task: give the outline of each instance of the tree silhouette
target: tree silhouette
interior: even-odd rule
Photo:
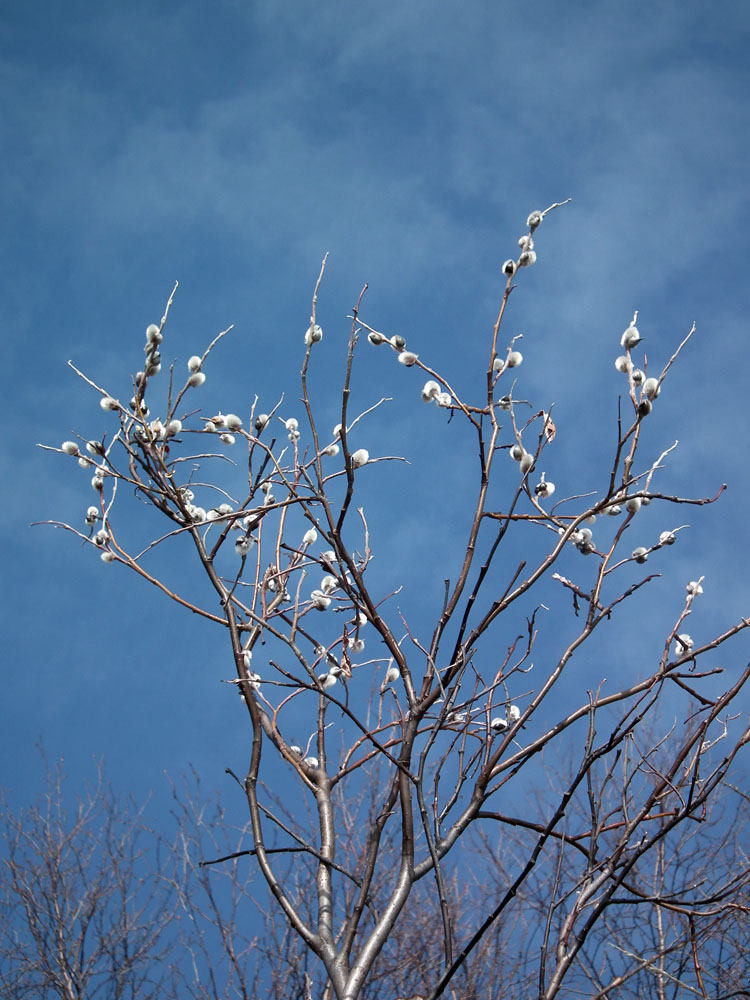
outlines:
[[[659,369],[648,368],[634,314],[619,339],[622,388],[608,464],[596,470],[597,492],[557,487],[540,469],[560,436],[550,411],[521,399],[519,336],[500,339],[509,296],[536,256],[536,232],[553,207],[530,214],[515,257],[502,264],[504,287],[487,347],[486,365],[466,392],[399,336],[382,333],[363,319],[364,286],[351,313],[334,429],[324,430],[310,388],[323,331],[316,312],[325,259],[316,282],[304,341],[299,403],[263,407],[257,398],[234,412],[201,416],[196,408],[212,357],[229,329],[188,360],[184,382],[172,364],[166,393],[157,396],[171,295],[161,321],[146,328],[145,363],[131,381],[128,403],[74,367],[106,411],[107,433],[95,440],[65,441],[57,450],[88,470],[94,497],[81,528],[53,521],[98,551],[103,562],[127,568],[226,637],[234,675],[252,737],[247,772],[237,779],[248,804],[250,846],[227,857],[202,859],[216,869],[246,854],[268,887],[276,913],[272,926],[291,930],[308,957],[301,987],[312,997],[476,996],[489,943],[503,935],[504,975],[496,995],[562,997],[570,981],[593,997],[611,996],[636,973],[655,976],[664,996],[675,982],[702,995],[700,925],[736,914],[748,869],[727,870],[715,883],[694,885],[692,864],[671,862],[724,793],[728,772],[750,735],[733,707],[750,673],[719,668],[710,654],[750,624],[745,617],[707,640],[693,641],[685,626],[703,592],[703,579],[683,580],[657,610],[663,640],[655,655],[635,649],[626,669],[602,668],[594,686],[582,684],[575,668],[586,650],[601,658],[600,632],[620,637],[644,612],[640,594],[658,575],[639,569],[651,558],[662,563],[684,527],[666,521],[675,510],[712,504],[720,496],[682,497],[661,486],[675,444],[659,444],[657,459],[642,459],[643,442],[652,435],[670,370],[693,333],[691,329]],[[425,473],[404,432],[384,456],[370,442],[386,399],[357,406],[352,375],[364,351],[390,352],[397,363],[413,371],[412,405],[433,408],[446,481],[457,474],[457,454],[474,456],[461,523],[446,515],[435,487],[429,509],[415,510],[377,489],[390,464],[409,458],[416,479]],[[377,567],[371,513],[391,506],[393,520],[427,524],[435,544],[425,565]],[[639,957],[622,944],[596,968],[591,957],[603,928],[627,926],[618,914],[633,911],[655,935]],[[445,579],[442,599],[431,620],[411,610],[398,573],[428,584]],[[187,546],[213,596],[204,598],[157,554],[171,543]],[[468,877],[478,836],[495,860],[493,889]],[[539,795],[540,776],[550,759],[565,762]],[[665,912],[680,924],[682,946],[662,930]],[[458,532],[463,534],[454,566],[444,564]],[[166,527],[155,534],[148,508],[162,516]]]

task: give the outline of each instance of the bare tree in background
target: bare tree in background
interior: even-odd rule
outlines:
[[[48,771],[48,790],[41,803],[18,814],[0,800],[0,984],[7,997],[145,998],[209,1000],[266,997],[277,1000],[308,997],[315,958],[287,923],[269,907],[246,848],[248,826],[233,823],[223,806],[204,794],[196,774],[174,789],[173,832],[156,833],[145,824],[143,810],[118,797],[101,779],[82,799],[70,800],[59,765]],[[734,788],[735,795],[711,808],[718,813],[685,827],[667,855],[663,842],[655,853],[652,870],[633,877],[593,929],[569,974],[566,989],[570,995],[628,998],[699,996],[722,997],[745,996],[750,970],[750,874],[743,846],[748,842],[748,801]],[[451,995],[469,1000],[501,996],[507,982],[532,994],[538,958],[534,928],[542,927],[566,899],[549,891],[555,883],[575,884],[581,846],[557,833],[558,853],[550,857],[552,872],[538,865],[498,922],[486,933],[450,988]],[[491,912],[525,854],[536,824],[515,822],[503,826],[501,849],[481,826],[471,845],[471,862],[444,879],[445,895],[457,927],[472,926],[478,913]],[[439,905],[427,882],[416,887],[399,920],[398,931],[388,938],[362,994],[371,1000],[393,1000],[392,983],[426,982],[440,958]],[[361,846],[353,838],[342,845],[343,866],[355,864]],[[298,879],[294,902],[309,918],[312,902]],[[286,855],[285,880],[294,885],[293,849],[279,847],[276,858]],[[395,861],[398,843],[389,845]]]
[[[706,912],[729,917],[747,870],[734,869],[713,886],[692,892],[690,868],[671,865],[672,852],[722,793],[730,767],[750,736],[734,705],[750,673],[719,668],[711,653],[750,624],[744,617],[707,641],[694,642],[685,627],[702,592],[702,578],[683,581],[663,610],[663,642],[651,661],[640,654],[614,678],[604,666],[595,687],[587,691],[571,666],[613,620],[625,622],[635,595],[655,578],[639,566],[666,555],[682,527],[666,521],[678,511],[711,503],[719,497],[683,497],[663,491],[659,481],[675,445],[657,444],[658,458],[642,460],[643,439],[658,416],[659,396],[691,330],[659,370],[647,369],[634,316],[622,334],[616,364],[624,386],[609,465],[600,472],[598,493],[563,496],[539,469],[557,434],[550,412],[517,399],[514,377],[523,360],[516,338],[500,340],[513,283],[536,261],[535,234],[550,210],[530,214],[515,257],[502,265],[505,286],[488,344],[486,365],[469,396],[409,348],[402,336],[383,334],[361,318],[364,288],[352,313],[340,392],[340,420],[331,433],[321,427],[307,386],[323,331],[316,315],[321,269],[304,338],[300,402],[200,417],[195,408],[211,355],[228,330],[188,361],[185,382],[172,366],[166,398],[157,404],[156,385],[171,296],[161,322],[146,329],[145,360],[124,402],[77,369],[112,423],[103,437],[53,447],[86,469],[96,500],[85,513],[86,529],[55,522],[225,634],[252,736],[249,765],[240,782],[247,801],[252,859],[270,891],[276,914],[313,959],[303,973],[305,993],[326,998],[473,996],[487,940],[505,934],[509,961],[496,996],[561,997],[571,979],[591,996],[613,995],[621,967],[592,971],[589,947],[599,929],[646,893],[649,929],[657,928],[646,954],[631,958],[621,945],[622,970],[641,960],[644,972],[660,974],[665,997],[674,978],[702,996],[700,934],[690,929],[691,968],[668,971],[671,938],[651,922],[669,913],[701,925]],[[351,375],[364,350],[386,351],[414,374],[414,406],[429,405],[475,455],[474,492],[462,526],[444,524],[446,534],[465,530],[464,544],[432,622],[413,619],[395,567],[389,577],[370,564],[381,541],[371,536],[368,512],[391,501],[376,490],[383,463],[398,458],[370,453],[367,430],[384,400],[356,409]],[[203,603],[156,559],[162,545],[187,544],[218,599]],[[491,897],[466,876],[473,854],[460,854],[473,830],[494,844],[502,872]],[[567,775],[531,802],[541,754],[568,762]],[[543,634],[544,661],[532,668],[554,586],[562,598]],[[246,450],[246,472],[227,471],[226,451]],[[154,538],[143,503],[163,515],[166,529]],[[444,575],[442,555],[424,568],[425,580]],[[654,514],[646,505],[660,505],[664,522],[652,537]],[[402,520],[421,517],[406,502],[394,513]],[[395,446],[414,461],[407,434]],[[543,910],[522,908],[532,897],[544,901]],[[135,547],[124,540],[140,528],[142,539]],[[521,532],[523,557],[511,563]],[[422,947],[402,949],[417,933]],[[440,500],[424,517],[440,517]]]
[[[677,824],[629,873],[581,947],[566,982],[567,994],[598,998],[676,998],[690,995],[715,998],[747,995],[750,978],[750,867],[748,859],[748,799],[735,787],[725,786],[690,823]],[[599,851],[607,851],[623,825],[621,779],[573,801],[561,829],[555,831],[556,848],[526,884],[515,910],[538,927],[562,929],[576,907],[582,871],[588,869],[592,825],[588,810],[593,800],[598,814],[608,816],[599,831]],[[500,895],[507,874],[497,869],[497,843],[483,830],[477,852],[486,875],[481,888],[485,909],[492,909],[492,899]],[[526,838],[534,835],[536,823],[525,822],[503,832],[504,839],[509,833],[515,855]],[[671,809],[663,808],[650,817],[655,829],[670,819]],[[530,996],[539,956],[527,956]],[[506,943],[494,942],[488,967],[497,968],[498,949]],[[567,768],[562,767],[552,783],[564,782]]]
[[[97,782],[81,797],[66,806],[61,766],[48,769],[48,789],[41,802],[15,814],[5,801],[0,802],[0,983],[5,998],[62,998],[66,1000],[121,1000],[162,998],[170,981],[168,927],[175,907],[167,884],[153,875],[159,866],[156,841],[144,826],[140,810],[116,798],[99,773]]]

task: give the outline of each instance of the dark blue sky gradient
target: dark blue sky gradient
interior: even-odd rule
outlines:
[[[163,344],[165,357],[184,360],[232,322],[235,328],[213,355],[199,405],[246,413],[256,392],[267,410],[286,391],[285,412],[300,416],[298,374],[312,288],[324,252],[331,251],[318,308],[326,336],[312,366],[323,426],[335,424],[350,310],[365,280],[370,283],[362,316],[377,329],[406,335],[409,346],[465,393],[480,394],[505,257],[513,256],[528,212],[572,196],[537,232],[538,263],[518,277],[503,336],[524,333],[518,391],[540,408],[554,402],[558,436],[543,465],[564,495],[597,488],[615,435],[618,338],[636,309],[650,362],[658,371],[695,320],[699,331],[662,389],[644,458],[681,439],[664,475],[664,490],[709,496],[725,481],[730,489],[716,508],[647,513],[635,544],[651,544],[660,531],[689,521],[676,546],[649,562],[666,575],[640,603],[630,634],[635,658],[652,653],[681,604],[686,580],[705,574],[705,593],[691,620],[690,631],[707,638],[750,610],[747,568],[748,214],[748,9],[737,3],[514,4],[476,0],[308,4],[304,3],[14,4],[0,30],[3,238],[0,242],[0,286],[7,392],[3,441],[4,661],[1,785],[26,802],[41,784],[37,741],[51,759],[64,755],[73,785],[103,755],[109,775],[122,790],[167,796],[163,772],[176,777],[194,763],[210,788],[222,784],[225,765],[242,771],[248,753],[248,729],[233,690],[217,682],[233,674],[224,638],[64,535],[28,522],[50,518],[79,523],[92,498],[86,473],[33,445],[100,434],[106,422],[95,397],[65,368],[68,358],[120,397],[141,357],[143,329],[159,318],[175,279],[181,281]],[[363,409],[382,396],[395,397],[362,431],[371,454],[404,454],[413,464],[372,467],[363,488],[372,520],[377,580],[405,587],[397,605],[427,629],[464,538],[462,503],[472,482],[474,443],[418,400],[421,379],[363,343],[353,382]],[[582,686],[630,666],[627,645],[604,636],[595,657],[581,657]],[[746,663],[750,642],[742,637],[718,658],[730,673]],[[175,545],[163,555],[168,572],[190,576],[192,566]],[[573,550],[564,562],[572,574],[582,564]]]

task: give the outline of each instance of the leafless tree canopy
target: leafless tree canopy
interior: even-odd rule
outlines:
[[[306,998],[317,978],[314,957],[288,923],[277,918],[246,851],[250,824],[234,825],[223,806],[204,794],[196,775],[173,787],[173,829],[156,834],[146,823],[147,812],[116,796],[100,776],[79,800],[70,799],[59,765],[48,770],[48,790],[40,802],[19,814],[0,801],[0,906],[0,986],[7,997],[142,998],[224,1000],[234,997]],[[631,998],[680,997],[688,986],[699,996],[742,996],[748,977],[750,891],[747,882],[747,800],[739,794],[730,815],[722,802],[700,823],[692,823],[653,855],[653,866],[628,884],[629,892],[604,912],[572,966],[565,986],[569,994]],[[547,925],[551,885],[577,885],[579,850],[559,837],[558,848],[521,886],[512,903],[482,939],[449,988],[451,996],[467,998],[501,997],[507,987],[534,995],[538,965],[538,929]],[[427,881],[416,886],[394,932],[388,939],[361,994],[373,1000],[392,1000],[395,987],[429,982],[440,960],[441,938],[433,932],[441,911]],[[470,863],[446,876],[444,887],[456,927],[473,926],[479,914],[491,911],[524,858],[533,832],[518,824],[504,826],[501,841],[481,830],[471,843]],[[292,861],[283,867],[286,882],[296,887],[295,905],[311,919],[314,903]],[[361,846],[354,838],[342,845],[342,859],[354,865]],[[399,843],[390,844],[394,861]]]
[[[295,976],[273,994],[336,997],[497,997],[740,995],[724,946],[737,958],[748,864],[740,853],[706,873],[703,821],[742,807],[726,776],[750,735],[734,704],[750,673],[725,657],[726,671],[711,653],[750,624],[744,617],[706,641],[693,642],[686,621],[701,604],[702,578],[680,581],[658,611],[664,634],[657,656],[634,656],[627,670],[607,670],[588,689],[576,668],[605,627],[616,630],[656,575],[641,565],[666,562],[685,514],[719,498],[674,496],[661,485],[675,445],[658,439],[659,398],[692,328],[658,370],[647,367],[635,314],[612,349],[623,383],[609,464],[599,470],[597,492],[563,496],[539,469],[568,429],[555,427],[550,410],[517,397],[520,338],[501,335],[509,295],[536,258],[537,229],[553,207],[530,215],[514,258],[503,264],[504,288],[487,344],[486,365],[465,393],[400,336],[383,333],[363,320],[364,288],[352,311],[339,394],[340,419],[332,431],[317,419],[310,386],[323,333],[317,317],[318,276],[304,342],[300,402],[240,403],[237,413],[199,414],[201,386],[226,330],[186,366],[171,366],[166,395],[158,378],[171,298],[160,323],[146,329],[145,361],[124,401],[74,367],[105,410],[106,432],[97,440],[66,441],[57,449],[91,476],[92,501],[81,527],[61,523],[111,564],[128,569],[225,636],[238,690],[253,738],[247,771],[238,778],[249,812],[247,858],[270,891],[269,933]],[[436,534],[464,533],[456,565],[444,569],[442,556],[424,567],[425,582],[445,575],[444,596],[431,622],[409,615],[409,594],[372,563],[382,541],[372,536],[370,511],[389,502],[376,488],[390,461],[415,460],[407,432],[383,456],[365,445],[386,400],[356,403],[352,374],[368,351],[388,352],[414,374],[414,407],[434,407],[436,449],[444,448],[447,421],[463,455],[473,455],[473,490],[462,523],[440,521],[440,503],[424,513],[400,507],[398,519],[424,518]],[[167,544],[187,545],[216,597],[201,603],[157,555]],[[225,943],[239,983],[245,947],[232,955],[231,934],[240,922],[241,895],[231,899]],[[165,529],[154,538],[147,506],[163,517]],[[209,871],[238,863],[204,856]],[[664,526],[647,538],[657,508]],[[500,983],[488,984],[487,971],[502,968]],[[226,460],[242,450],[239,467]]]
[[[62,771],[60,765],[48,771],[48,791],[40,802],[17,815],[4,801],[0,805],[2,868],[0,874],[0,985],[4,996],[15,998],[61,998],[65,1000],[161,997],[169,980],[167,930],[175,908],[167,885],[154,877],[159,868],[158,842],[149,836],[139,809],[116,798],[100,776],[85,795],[66,807]]]

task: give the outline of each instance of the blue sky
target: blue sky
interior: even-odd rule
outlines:
[[[87,482],[34,444],[101,432],[102,411],[65,366],[70,357],[94,379],[115,389],[138,364],[145,325],[158,320],[175,278],[181,282],[168,328],[168,355],[198,354],[219,330],[236,325],[216,355],[204,405],[238,409],[257,393],[272,406],[283,390],[293,400],[312,287],[324,252],[331,252],[318,307],[326,336],[315,388],[320,407],[333,425],[350,306],[367,280],[364,318],[379,330],[406,335],[409,346],[463,389],[482,377],[504,259],[513,255],[528,211],[571,197],[538,231],[538,263],[522,275],[509,309],[507,335],[524,332],[521,387],[540,407],[555,402],[558,437],[549,476],[590,489],[612,439],[620,379],[613,367],[620,334],[637,308],[648,355],[659,368],[695,320],[698,331],[662,392],[650,454],[681,439],[666,480],[675,492],[709,495],[728,482],[721,505],[684,516],[694,527],[670,552],[657,602],[673,600],[688,579],[706,574],[702,631],[718,632],[750,608],[746,566],[748,261],[748,11],[743,3],[516,3],[468,1],[266,3],[85,3],[8,5],[0,30],[3,239],[0,275],[7,397],[3,439],[4,679],[1,783],[23,801],[40,785],[37,741],[51,758],[65,757],[73,781],[101,755],[116,785],[139,796],[195,763],[210,787],[221,784],[224,765],[242,768],[249,743],[245,722],[218,679],[231,674],[222,640],[62,535],[28,523],[50,517],[78,522],[90,499]],[[419,391],[415,375],[370,354],[355,379],[365,405],[384,394],[398,397],[371,432],[382,450],[415,458],[427,450],[444,492],[444,526],[420,516],[426,480],[388,468],[374,494],[385,557],[407,553],[413,580],[438,531],[446,558],[461,541],[456,525],[468,459],[451,427],[435,450],[434,412],[412,412],[401,400]],[[425,614],[446,570],[439,566],[415,598],[415,615]],[[734,671],[748,660],[749,640],[740,638],[721,661]]]

